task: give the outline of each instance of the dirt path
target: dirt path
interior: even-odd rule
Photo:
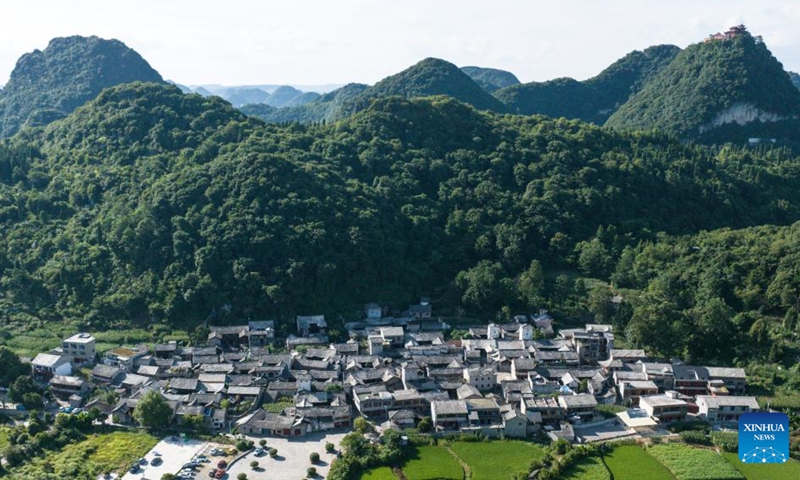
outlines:
[[[464,476],[465,480],[471,480],[471,476],[472,474],[471,469],[468,464],[461,459],[448,445],[445,449],[458,461],[462,468],[464,472]]]

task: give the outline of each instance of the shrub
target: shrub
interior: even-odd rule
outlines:
[[[667,426],[668,430],[673,433],[678,433],[689,430],[701,431],[707,434],[711,431],[711,427],[708,422],[700,421],[682,421],[680,422],[674,422]]]
[[[238,440],[236,444],[236,449],[240,451],[240,452],[244,452],[252,448],[253,447],[253,443],[252,441],[244,440]]]
[[[738,451],[738,433],[734,432],[714,432],[711,436],[711,440],[714,445],[718,447],[727,452],[732,452],[734,453]]]
[[[312,452],[309,456],[310,462],[313,463],[317,463],[320,459],[320,455],[316,452]]]
[[[247,480],[247,475],[244,473],[239,473],[236,478],[238,479],[236,480]]]
[[[680,432],[680,436],[685,443],[704,445],[710,445],[711,441],[705,433],[705,432],[697,430],[688,430]]]
[[[255,460],[254,460],[250,462],[250,465],[251,469],[255,470],[258,468],[259,464],[259,462]]]
[[[267,441],[265,439],[261,439],[259,442],[259,444],[261,447],[265,447],[267,445]]]
[[[329,442],[327,442],[325,446],[325,448],[326,452],[330,453],[334,452],[335,448],[335,446],[333,443]]]
[[[315,467],[309,467],[307,470],[307,477],[315,477],[317,472]]]
[[[269,455],[272,457],[276,457],[278,452],[277,449],[273,448],[270,448],[269,451]]]

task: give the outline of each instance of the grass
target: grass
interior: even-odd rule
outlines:
[[[800,462],[792,460],[784,464],[766,464],[762,465],[746,464],[741,462],[736,453],[724,453],[723,456],[733,467],[744,475],[749,480],[795,480],[800,478]]]
[[[403,466],[402,470],[408,479],[419,480],[461,480],[465,477],[461,466],[458,462],[445,448],[436,446],[421,446],[419,447],[413,447],[405,453],[407,459]]]
[[[541,458],[544,454],[541,448],[532,444],[520,441],[493,441],[489,442],[456,442],[449,447],[471,468],[473,480],[507,479],[518,473],[527,473],[531,461]]]
[[[273,403],[266,403],[262,404],[262,407],[266,412],[271,413],[280,414],[285,408],[294,407],[294,402],[290,400],[281,400]]]
[[[361,476],[360,480],[397,480],[397,478],[394,474],[391,468],[387,467],[379,467],[365,473]]]
[[[158,443],[159,439],[146,433],[137,431],[117,431],[89,437],[78,443],[68,445],[59,452],[47,452],[45,456],[33,458],[27,463],[11,471],[9,478],[13,480],[22,480],[42,478],[51,478],[46,475],[47,470],[52,470],[53,478],[95,478],[106,471],[124,473],[133,461],[141,457]]]
[[[563,478],[567,480],[611,480],[611,476],[608,470],[599,457],[585,457],[572,466],[564,472]],[[620,477],[616,477],[617,480],[626,480]]]
[[[666,467],[661,464],[640,447],[633,445],[615,447],[612,452],[604,456],[604,462],[613,475],[615,479],[630,479],[643,478],[649,480],[674,480],[675,478]]]
[[[647,452],[669,469],[672,474],[679,480],[736,480],[745,478],[722,456],[714,451],[696,448],[681,444],[672,443],[657,445],[649,448]]]

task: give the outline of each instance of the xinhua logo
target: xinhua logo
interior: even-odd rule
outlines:
[[[760,463],[783,463],[789,460],[789,420],[787,415],[782,413],[762,413],[745,413],[739,417],[739,457],[742,462],[751,464]]]

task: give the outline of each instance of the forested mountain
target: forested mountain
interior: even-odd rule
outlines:
[[[400,96],[406,98],[411,98],[438,95],[446,95],[470,105],[480,110],[486,110],[500,112],[505,112],[507,107],[483,89],[466,74],[453,64],[443,60],[434,58],[428,58],[394,75],[385,78],[368,89],[355,99],[351,105],[356,111],[365,107],[369,104],[370,100],[390,96]]]
[[[90,37],[73,36],[53,39],[44,51],[36,50],[21,57],[13,71],[8,82],[0,93],[0,137],[8,137],[15,133],[24,125],[44,125],[58,118],[62,118],[79,106],[92,99],[107,87],[135,81],[162,82],[161,76],[137,53],[118,40],[106,40],[94,36]]]
[[[524,115],[544,115],[554,118],[560,117],[590,121],[594,120],[608,103],[596,89],[584,83],[570,78],[566,77],[542,82],[532,82],[513,86],[496,91],[495,96],[507,105],[511,112]]]
[[[499,89],[514,85],[521,83],[514,74],[510,72],[498,69],[473,66],[461,67],[461,70],[486,91],[492,93]]]
[[[607,108],[615,109],[627,101],[632,94],[637,92],[668,65],[672,62],[681,50],[676,45],[660,45],[647,48],[642,51],[635,50],[615,62],[594,77],[583,82],[598,91]]]
[[[575,118],[602,124],[610,115],[616,109],[674,59],[680,49],[671,45],[661,45],[648,48],[643,51],[634,51],[612,64],[595,77],[582,82],[569,78],[563,78],[542,82],[534,82],[512,86],[496,91],[495,95],[508,106],[511,112],[527,115],[541,114],[553,117]]]
[[[219,98],[183,94],[174,86],[135,84],[111,88],[67,118],[4,143],[0,149],[0,285],[4,286],[0,304],[11,319],[69,319],[97,329],[113,322],[160,319],[190,326],[227,304],[232,315],[285,318],[300,311],[346,312],[368,300],[400,305],[422,294],[432,294],[444,305],[490,313],[504,305],[519,308],[541,305],[543,292],[526,280],[533,259],[548,269],[579,268],[593,276],[607,279],[621,250],[661,231],[677,234],[766,223],[785,224],[800,219],[800,167],[780,151],[720,150],[686,146],[656,134],[620,133],[577,122],[485,113],[447,97],[408,100],[395,97],[380,99],[352,117],[328,126],[268,125],[244,116]]]
[[[762,41],[753,36],[742,27],[735,27],[729,31],[688,47],[615,113],[607,121],[608,126],[641,129],[656,129],[686,138],[714,139],[716,134],[722,132],[721,140],[745,139],[749,136],[759,137],[794,136],[799,132],[797,119],[800,114],[800,91],[794,86],[778,60],[774,58]]]
[[[390,76],[371,86],[356,84],[350,84],[324,95],[309,103],[298,107],[282,108],[273,111],[259,106],[246,107],[243,111],[270,122],[300,121],[305,123],[342,119],[368,107],[370,103],[376,99],[392,96],[411,98],[439,95],[447,95],[480,109],[501,112],[507,110],[503,104],[483,89],[466,74],[450,63],[440,59],[428,58],[394,75]]]

